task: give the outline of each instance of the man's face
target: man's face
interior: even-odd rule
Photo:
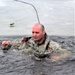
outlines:
[[[42,31],[42,30],[41,26],[34,26],[32,29],[32,35],[35,41],[37,41],[43,38],[45,33],[45,31]]]

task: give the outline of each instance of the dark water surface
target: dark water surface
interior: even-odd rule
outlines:
[[[75,61],[69,61],[71,60],[59,62],[53,62],[48,59],[40,61],[35,60],[30,57],[31,56],[24,55],[21,53],[17,51],[11,50],[6,53],[3,53],[2,49],[1,51],[1,46],[0,48],[0,75],[75,75]],[[75,54],[75,37],[71,36],[69,37],[65,36],[67,37],[63,36],[62,37],[60,36],[51,36],[51,39],[55,41],[60,43],[61,44],[63,48],[65,48],[69,50],[73,53],[73,57]],[[0,37],[0,46],[1,44],[1,42],[4,40],[9,40],[11,41],[17,39],[21,39],[21,36],[6,36],[8,37],[4,36],[5,37],[1,36]]]

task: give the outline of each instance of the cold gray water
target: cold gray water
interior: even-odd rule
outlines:
[[[70,37],[64,36],[50,36],[52,40],[53,40],[61,44],[62,48],[64,48],[70,50],[72,52],[72,56],[66,60],[55,62],[49,60],[51,59],[41,60],[43,61],[38,61],[32,58],[30,57],[32,56],[29,56],[25,55],[20,52],[16,50],[17,51],[13,50],[9,50],[7,53],[3,53],[3,51],[2,51],[0,46],[0,75],[75,75],[75,41],[75,37],[71,36]],[[0,45],[1,47],[1,42],[4,40],[8,40],[12,41],[16,39],[21,39],[22,36],[0,36]],[[72,60],[73,58],[74,60]]]
[[[16,39],[21,39],[22,36],[19,35],[31,35],[31,29],[34,24],[38,22],[37,19],[36,14],[34,8],[29,5],[14,1],[15,0],[0,0],[0,75],[75,75],[75,60],[71,60],[74,58],[69,58],[69,59],[57,62],[53,62],[48,59],[40,61],[35,60],[30,57],[32,56],[28,56],[21,53],[17,51],[10,49],[7,53],[3,53],[2,49],[1,48],[1,42],[4,40],[8,40],[12,41]],[[61,44],[62,47],[69,50],[74,54],[71,56],[75,58],[75,31],[74,18],[75,0],[21,0],[32,4],[36,7],[36,8],[38,12],[39,18],[41,23],[44,24],[45,28],[46,28],[46,32],[50,35],[51,39]],[[11,23],[15,23],[14,24],[11,28],[10,25]],[[56,36],[51,36],[54,35]]]
[[[74,13],[75,5],[74,7],[75,3],[75,0],[20,0],[23,1],[33,4],[31,5],[34,5],[38,12],[39,18],[41,23],[44,24],[45,27],[48,34],[51,35],[56,35],[75,36],[75,35],[74,31],[75,33],[74,16],[75,16]],[[35,11],[33,7],[29,5],[19,2],[18,2],[14,0],[0,0],[0,35],[30,35],[31,33],[31,29],[34,24],[38,22],[37,19]],[[14,27],[10,27],[10,23],[14,23]]]

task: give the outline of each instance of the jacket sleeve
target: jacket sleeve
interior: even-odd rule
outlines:
[[[29,41],[26,43],[24,43],[17,48],[24,54],[28,55],[32,55],[33,53],[33,51],[31,45],[32,45]]]
[[[64,58],[68,57],[71,53],[70,51],[62,48],[61,47],[57,42],[51,41],[49,46],[52,50],[52,56],[59,56],[60,58]]]

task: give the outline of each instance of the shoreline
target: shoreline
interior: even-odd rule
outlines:
[[[0,35],[0,37],[16,37],[27,36],[33,36],[31,35]],[[47,35],[50,36],[56,36],[59,37],[57,36],[64,37],[75,37],[75,35]]]

